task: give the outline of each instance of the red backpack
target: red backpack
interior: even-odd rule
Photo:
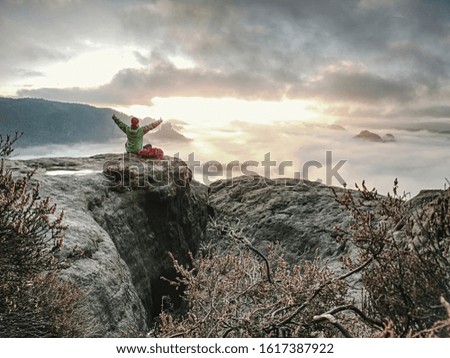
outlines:
[[[150,145],[145,145],[143,149],[138,152],[138,155],[145,157],[152,158],[161,159],[164,157],[164,153],[162,149],[153,147]]]

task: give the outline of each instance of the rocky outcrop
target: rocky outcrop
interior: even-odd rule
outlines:
[[[396,140],[395,136],[392,134],[388,133],[383,136],[383,142],[395,142]]]
[[[188,138],[183,135],[176,130],[171,122],[166,122],[168,123],[163,123],[160,127],[156,132],[149,133],[147,137],[148,137],[149,140],[160,140],[164,141],[183,142],[188,142],[192,140]]]
[[[335,201],[332,192],[329,187],[314,182],[290,179],[279,179],[271,180],[258,176],[244,177],[218,181],[210,185],[210,204],[214,207],[217,220],[227,221],[233,223],[237,222],[247,236],[253,238],[258,246],[262,249],[270,242],[278,241],[283,246],[287,260],[292,263],[296,263],[304,259],[312,259],[317,255],[336,267],[340,266],[339,257],[347,249],[336,241],[338,233],[335,226],[346,226],[350,218]]]
[[[103,337],[134,336],[147,332],[154,316],[159,312],[164,295],[176,300],[180,292],[174,293],[161,277],[174,278],[173,266],[168,254],[172,253],[179,262],[188,263],[188,252],[195,253],[206,236],[206,228],[209,215],[222,222],[237,225],[263,252],[269,242],[280,242],[284,249],[286,259],[292,264],[318,256],[333,269],[340,270],[342,254],[352,254],[352,248],[335,240],[340,234],[336,227],[347,227],[351,220],[348,213],[337,204],[329,187],[315,182],[291,179],[269,179],[258,176],[247,176],[213,182],[209,188],[193,180],[191,172],[184,162],[176,158],[161,160],[144,159],[133,155],[126,156],[109,154],[85,158],[48,158],[25,161],[6,161],[16,176],[37,168],[34,178],[41,183],[41,197],[49,196],[65,213],[65,223],[68,227],[61,255],[68,263],[61,275],[86,294],[86,305],[96,329],[86,335]],[[440,191],[429,190],[421,192],[411,203],[419,208],[426,206],[437,198]],[[338,192],[344,189],[334,188]]]
[[[284,250],[285,257],[292,265],[304,260],[311,260],[318,257],[331,268],[338,271],[342,268],[341,258],[344,253],[352,257],[356,251],[354,247],[337,242],[336,237],[343,235],[337,228],[347,229],[352,219],[348,211],[335,202],[334,196],[330,187],[314,182],[290,179],[278,179],[272,180],[257,176],[245,176],[237,178],[216,181],[209,186],[209,196],[210,204],[214,209],[214,215],[216,220],[239,228],[260,250],[264,250],[269,242],[280,242]],[[417,215],[423,212],[430,217],[435,213],[436,201],[441,194],[442,190],[423,190],[415,197],[410,200],[411,208],[411,220],[414,224],[415,236],[421,234],[417,222]],[[342,188],[334,188],[338,195],[342,193]],[[352,194],[356,199],[359,195],[356,191]]]
[[[207,188],[194,181],[184,162],[174,158],[158,160],[141,159],[134,155],[126,156],[110,154],[86,158],[48,158],[25,161],[8,161],[8,166],[18,174],[37,168],[34,178],[41,183],[41,197],[49,196],[65,214],[65,222],[68,226],[63,249],[60,254],[69,264],[61,275],[86,293],[87,305],[96,331],[86,333],[91,336],[133,336],[146,332],[151,319],[160,309],[162,296],[171,294],[169,285],[160,279],[161,275],[173,279],[172,261],[167,253],[171,252],[180,262],[187,262],[189,251],[195,253],[205,234],[207,219]]]
[[[384,140],[378,134],[371,132],[367,130],[364,130],[354,137],[355,139],[359,139],[374,142],[381,142]]]
[[[346,131],[346,129],[342,126],[338,124],[331,124],[326,127],[329,129],[339,131]]]
[[[353,137],[356,139],[373,142],[395,142],[395,136],[389,133],[385,134],[382,138],[381,136],[377,134],[367,130],[363,130],[357,135]]]

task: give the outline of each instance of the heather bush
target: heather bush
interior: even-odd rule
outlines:
[[[395,179],[392,195],[382,196],[378,195],[375,189],[368,190],[364,182],[357,192],[346,190],[340,195],[335,194],[336,200],[348,210],[353,220],[350,228],[342,231],[342,239],[347,240],[359,250],[354,262],[348,258],[345,262],[349,270],[364,262],[368,263],[366,269],[362,271],[361,279],[364,289],[367,304],[365,308],[368,314],[388,323],[392,336],[419,336],[424,332],[430,333],[436,322],[446,321],[448,314],[446,303],[450,300],[450,190],[441,191],[432,202],[421,204],[398,194],[398,183]],[[449,337],[448,326],[434,333]]]
[[[382,330],[382,324],[369,318],[354,305],[354,300],[348,293],[346,278],[357,272],[358,269],[339,276],[319,261],[305,261],[293,266],[287,263],[278,244],[270,244],[265,255],[259,250],[239,231],[217,223],[210,223],[222,234],[224,241],[220,244],[211,245],[196,258],[192,257],[192,267],[183,267],[174,259],[175,267],[179,275],[178,280],[170,282],[178,287],[185,287],[184,296],[189,308],[185,314],[174,314],[164,310],[160,316],[160,323],[153,333],[158,336],[213,337],[283,337],[354,336],[362,328],[368,330],[360,323],[367,320]],[[217,248],[227,242],[226,247]]]
[[[84,329],[84,318],[81,314],[82,310],[76,310],[81,304],[81,293],[69,283],[61,280],[58,275],[62,262],[55,256],[63,243],[65,227],[63,223],[64,212],[57,213],[55,204],[51,203],[50,198],[40,198],[39,183],[32,180],[34,172],[30,172],[17,179],[6,165],[4,158],[12,153],[14,142],[22,136],[17,132],[15,136],[0,137],[0,337],[54,337],[63,336],[67,337],[83,335]]]
[[[347,241],[352,253],[342,257],[343,271],[337,273],[318,260],[301,262],[293,266],[285,262],[280,245],[271,244],[264,253],[255,246],[251,239],[242,234],[243,229],[226,222],[210,222],[209,237],[215,237],[214,243],[205,245],[189,266],[182,266],[173,258],[178,278],[170,283],[180,289],[185,301],[184,310],[170,310],[165,306],[151,335],[159,337],[392,337],[420,337],[449,336],[450,322],[449,287],[450,283],[449,244],[449,191],[444,191],[431,203],[418,206],[397,193],[397,181],[392,195],[381,196],[374,190],[367,190],[364,181],[361,189],[334,191],[335,199],[353,218],[349,227],[339,229],[342,235],[337,239]],[[349,279],[359,282],[361,299],[356,299],[354,291],[349,290]]]

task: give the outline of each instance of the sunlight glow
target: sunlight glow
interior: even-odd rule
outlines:
[[[33,88],[50,87],[60,88],[81,87],[91,87],[109,83],[115,74],[124,68],[139,67],[139,64],[131,50],[123,49],[118,49],[106,48],[104,49],[97,49],[80,55],[64,63],[54,64],[46,68],[41,69],[45,76],[36,78],[33,82]]]
[[[185,57],[181,56],[169,56],[168,58],[173,64],[176,68],[181,69],[186,69],[193,68],[195,67],[195,63],[191,60]]]
[[[269,101],[250,101],[228,98],[206,98],[192,97],[186,98],[178,97],[162,98],[156,97],[151,106],[140,106],[116,107],[116,109],[125,113],[135,115],[141,118],[146,117],[169,119],[182,119],[193,125],[203,125],[208,124],[214,127],[228,124],[233,121],[242,121],[254,123],[271,123],[275,121],[299,121],[307,123],[326,123],[330,122],[328,118],[323,117],[320,113],[313,110],[314,106],[312,101],[295,100]]]

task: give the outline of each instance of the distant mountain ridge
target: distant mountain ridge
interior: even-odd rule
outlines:
[[[125,123],[129,123],[129,115],[117,111],[111,108],[98,108],[90,105],[60,102],[31,98],[16,99],[0,97],[0,135],[13,134],[17,131],[25,133],[23,137],[15,144],[15,148],[34,146],[56,144],[97,143],[103,143],[115,138],[123,138],[123,134],[110,118],[114,114]],[[160,133],[151,134],[153,138],[158,138],[161,134],[165,139],[174,140],[189,140],[170,126]],[[141,123],[146,124],[151,122],[152,118],[145,118]]]
[[[16,147],[24,147],[34,145],[63,144],[83,142],[94,142],[106,141],[120,135],[120,130],[112,123],[111,118],[113,114],[124,120],[129,116],[109,108],[97,108],[89,105],[59,102],[28,98],[22,99],[0,98],[0,131],[2,135],[15,133],[16,131],[23,132],[24,136],[16,143]]]
[[[180,133],[175,130],[174,125],[171,121],[170,121],[162,123],[162,124],[157,131],[149,133],[146,137],[151,140],[156,139],[165,140],[175,142],[187,142],[191,141],[191,139],[186,137]]]

